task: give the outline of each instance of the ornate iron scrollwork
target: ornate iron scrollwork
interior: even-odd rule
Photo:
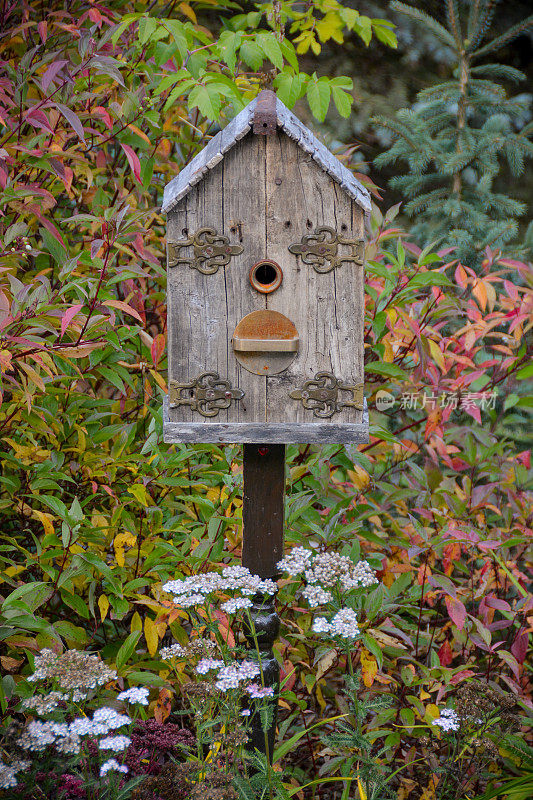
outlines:
[[[228,237],[220,235],[213,228],[201,228],[188,238],[184,240],[175,242],[168,242],[168,267],[173,267],[185,265],[206,275],[215,274],[220,267],[228,264],[232,256],[241,254],[244,248],[240,245],[231,245]],[[193,247],[193,256],[188,258],[180,256],[181,248]]]
[[[315,417],[328,418],[345,408],[354,408],[362,411],[364,406],[363,397],[363,383],[353,385],[345,384],[330,373],[324,372],[318,372],[312,380],[305,381],[302,387],[291,392],[289,396],[294,399],[301,400],[305,409],[313,410]],[[351,399],[340,400],[338,395],[341,391],[351,393]]]
[[[243,390],[232,388],[230,381],[221,380],[217,372],[205,372],[189,383],[181,383],[173,380],[169,381],[169,404],[171,408],[182,406],[188,406],[205,417],[213,417],[218,415],[219,411],[230,407],[232,400],[241,400],[245,394]]]
[[[290,245],[288,249],[293,254],[300,255],[304,263],[312,265],[317,273],[328,273],[346,261],[360,265],[364,264],[364,239],[348,239],[341,236],[333,229],[326,226],[315,228],[314,233],[303,236],[300,242]],[[350,255],[341,255],[338,250],[341,245],[350,247]]]

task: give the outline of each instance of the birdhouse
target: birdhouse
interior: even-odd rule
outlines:
[[[367,442],[368,421],[363,389],[364,217],[370,210],[369,192],[270,91],[264,91],[211,140],[205,148],[165,187],[163,209],[168,216],[167,237],[169,393],[165,407],[164,434],[166,442],[296,443]]]

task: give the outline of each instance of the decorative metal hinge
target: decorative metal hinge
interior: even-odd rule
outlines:
[[[171,408],[182,406],[188,406],[205,417],[213,417],[218,415],[219,411],[230,407],[232,400],[241,400],[246,393],[239,389],[234,389],[229,381],[221,380],[217,372],[205,372],[189,383],[181,383],[173,380],[169,381],[169,404]]]
[[[228,237],[220,235],[213,228],[201,228],[188,238],[177,242],[168,242],[168,267],[187,265],[192,269],[196,269],[203,274],[210,275],[216,273],[220,267],[228,264],[232,256],[241,254],[244,248],[240,245],[231,245]],[[188,258],[180,256],[180,249],[193,246],[195,255]]]
[[[362,411],[364,406],[363,392],[364,384],[349,385],[342,382],[331,373],[323,372],[318,372],[312,380],[305,381],[302,387],[291,392],[289,396],[294,399],[301,400],[305,409],[313,410],[315,417],[328,418],[345,408],[354,408]],[[339,393],[342,391],[351,393],[352,398],[344,400],[339,400]]]
[[[333,229],[327,226],[317,227],[314,233],[303,236],[300,243],[294,243],[288,248],[291,253],[301,256],[303,262],[313,266],[317,273],[327,273],[339,266],[344,262],[350,262],[360,265],[364,264],[364,239],[348,239],[341,236]],[[351,250],[350,254],[342,256],[338,253],[341,245],[348,246]]]

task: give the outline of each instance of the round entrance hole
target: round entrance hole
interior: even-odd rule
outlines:
[[[283,274],[281,268],[276,262],[269,260],[263,260],[253,265],[250,271],[250,282],[253,288],[262,293],[267,294],[276,290],[280,285],[283,279]]]

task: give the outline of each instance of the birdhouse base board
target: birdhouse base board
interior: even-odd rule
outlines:
[[[306,423],[265,423],[255,422],[245,423],[187,422],[173,422],[168,417],[168,406],[165,402],[163,434],[165,443],[221,443],[225,444],[244,443],[257,443],[286,444],[290,443],[321,444],[337,443],[341,444],[356,443],[368,443],[369,437],[368,411],[365,403],[365,408],[362,423],[338,423],[328,422]]]

